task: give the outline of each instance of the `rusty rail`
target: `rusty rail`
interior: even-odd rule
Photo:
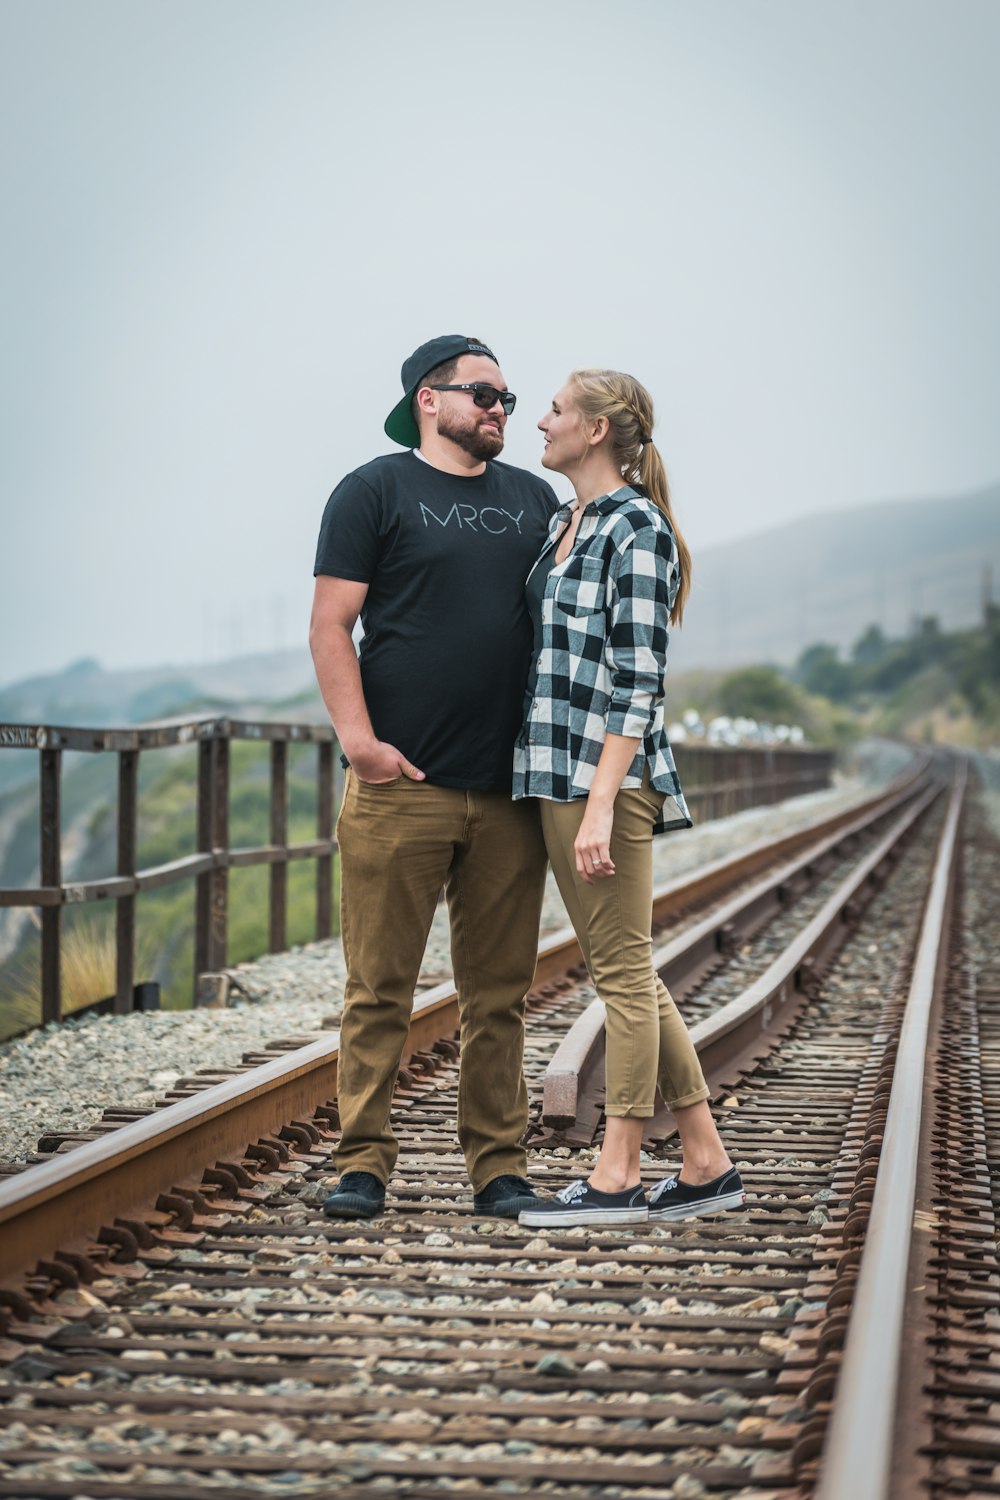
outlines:
[[[927,1225],[938,1205],[917,1200],[923,1118],[928,1115],[926,1064],[933,1045],[933,1011],[941,988],[950,908],[960,847],[959,830],[966,780],[964,765],[957,775],[940,841],[899,1041],[877,1177],[834,1406],[822,1460],[817,1500],[838,1500],[847,1495],[867,1500],[917,1493],[923,1486],[923,1476],[915,1471],[917,1448],[906,1429],[926,1374],[918,1360],[907,1363],[907,1333],[920,1319],[929,1272],[930,1238]],[[889,1484],[895,1466],[896,1484]]]

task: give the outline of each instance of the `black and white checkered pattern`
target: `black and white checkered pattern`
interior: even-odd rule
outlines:
[[[542,605],[542,645],[533,700],[515,749],[513,797],[535,796],[563,802],[588,794],[607,732],[641,738],[641,743],[622,785],[639,787],[648,766],[651,785],[667,794],[655,832],[692,826],[664,725],[664,688],[669,614],[679,583],[677,547],[669,523],[658,508],[628,485],[586,507],[570,555],[549,572]],[[562,507],[551,520],[548,542],[535,566],[550,567],[552,549],[576,502]]]

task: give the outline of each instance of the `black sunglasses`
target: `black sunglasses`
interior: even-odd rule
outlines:
[[[501,391],[491,385],[479,383],[468,383],[466,384],[452,384],[432,385],[431,389],[442,391],[468,391],[472,393],[474,404],[481,409],[489,410],[499,401],[505,414],[509,416],[514,410],[517,397],[512,391]]]

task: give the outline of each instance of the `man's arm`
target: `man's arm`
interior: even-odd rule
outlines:
[[[361,780],[375,783],[390,781],[401,774],[415,780],[424,780],[424,773],[411,764],[396,747],[376,739],[364,699],[358,660],[352,633],[368,591],[368,584],[321,574],[317,576],[310,627],[310,646],[322,696],[347,759]]]

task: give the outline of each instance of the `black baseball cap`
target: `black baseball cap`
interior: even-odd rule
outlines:
[[[412,400],[424,376],[437,366],[465,354],[484,355],[499,364],[494,352],[479,341],[460,335],[444,335],[422,344],[401,366],[401,379],[405,395],[391,411],[384,424],[384,430],[391,439],[405,447],[416,448],[420,442],[420,432],[412,413]]]

